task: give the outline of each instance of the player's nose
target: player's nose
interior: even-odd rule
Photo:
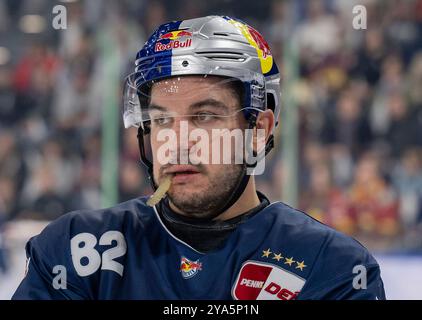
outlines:
[[[173,123],[173,128],[171,128],[175,131],[178,143],[178,149],[182,151],[187,151],[183,149],[187,149],[189,150],[195,145],[196,141],[194,140],[189,139],[191,131],[195,128],[189,123],[189,120],[183,117],[178,117]]]

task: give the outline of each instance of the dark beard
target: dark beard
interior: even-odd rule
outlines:
[[[236,187],[242,178],[243,174],[243,165],[232,165],[227,169],[219,171],[217,175],[210,179],[210,184],[208,190],[205,192],[192,193],[188,194],[182,192],[175,194],[172,192],[168,192],[168,197],[173,205],[187,216],[202,219],[210,220],[222,213],[218,211],[225,206],[229,199],[234,193]]]

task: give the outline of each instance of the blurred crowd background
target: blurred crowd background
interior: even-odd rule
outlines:
[[[325,223],[354,236],[372,250],[402,252],[422,251],[422,0],[395,1],[367,0],[358,2],[367,8],[367,30],[355,30],[352,26],[354,0],[296,1],[233,1],[229,0],[199,1],[190,0],[172,1],[131,1],[91,0],[87,1],[15,0],[1,0],[0,5],[0,271],[6,268],[5,252],[2,248],[7,246],[1,235],[10,222],[22,219],[51,220],[75,209],[101,207],[101,152],[104,129],[101,119],[109,83],[105,71],[108,65],[104,41],[111,41],[118,52],[118,83],[122,86],[124,76],[130,73],[136,53],[151,32],[161,23],[211,14],[233,15],[252,25],[264,35],[282,72],[284,46],[290,41],[297,43],[299,52],[299,76],[294,85],[294,95],[299,113],[299,208]],[[118,202],[150,193],[149,184],[139,160],[136,132],[123,129],[120,123],[118,179]],[[281,139],[278,133],[276,147],[266,164],[266,174],[258,177],[258,188],[273,200],[281,200],[283,175]],[[55,30],[51,24],[53,18],[52,9],[57,3],[67,7],[67,30]],[[122,89],[114,88],[119,96]]]

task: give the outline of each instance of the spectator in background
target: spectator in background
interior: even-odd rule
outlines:
[[[422,147],[422,135],[420,133],[422,126],[422,92],[421,88],[422,78],[422,51],[418,52],[420,53],[415,54],[409,66],[409,71],[406,78],[406,95],[408,98],[410,113],[414,119],[416,129],[419,128],[418,133],[415,137],[415,143],[418,147]],[[421,3],[421,9],[422,7],[422,1]]]
[[[326,163],[329,161],[328,154],[325,149],[323,145],[322,145],[317,141],[308,141],[302,146],[303,150],[301,153],[303,156],[301,167],[303,168],[300,172],[300,180],[302,188],[306,188],[306,186],[310,184],[311,176],[311,168],[322,163]]]
[[[11,125],[13,125],[26,156],[29,153],[33,152],[47,137],[52,126],[50,117],[52,108],[52,94],[56,81],[57,72],[60,68],[59,60],[51,48],[48,43],[37,41],[30,45],[19,60],[14,71],[14,86],[15,98],[13,108],[15,111]]]
[[[162,21],[167,21],[167,12],[165,6],[162,2],[158,1],[149,1],[147,5],[147,7],[144,12],[145,16],[143,20],[144,22],[144,27],[146,34],[149,34],[156,28],[157,22]]]
[[[53,137],[46,141],[44,143],[41,148],[41,152],[38,158],[33,160],[35,161],[37,166],[47,166],[54,180],[55,192],[61,195],[69,195],[72,191],[77,179],[77,174],[80,170],[80,159],[79,155],[71,154],[73,153],[66,152],[66,142]]]
[[[387,107],[391,95],[400,92],[405,92],[405,86],[403,64],[401,57],[397,53],[392,53],[385,58],[382,65],[380,81],[374,88],[374,95],[369,114],[371,127],[372,127],[374,134],[377,138],[384,139],[391,120],[391,115]]]
[[[364,79],[372,86],[376,85],[380,79],[382,63],[385,57],[386,50],[382,30],[378,28],[370,28],[365,32],[364,41],[362,48],[359,48],[355,55],[355,63],[351,69],[351,74],[355,77]]]
[[[27,168],[22,158],[22,154],[17,144],[17,139],[14,135],[12,129],[0,129],[0,179],[2,179],[2,189],[0,192],[0,211],[2,211],[2,216],[7,220],[13,218],[17,213],[21,191],[27,178]]]
[[[357,164],[353,182],[348,192],[349,201],[352,208],[356,214],[356,220],[358,231],[364,235],[370,235],[390,237],[396,236],[400,229],[400,223],[398,213],[398,204],[397,197],[393,189],[387,183],[381,174],[380,161],[376,154],[370,153],[366,153],[359,159]]]
[[[49,115],[50,102],[49,104],[51,90],[55,84],[56,76],[59,66],[59,60],[49,47],[45,44],[41,42],[34,42],[27,50],[16,66],[14,76],[14,86],[16,94],[15,109],[19,110],[17,120],[22,119],[29,115],[38,114],[44,116]]]
[[[272,53],[276,61],[282,61],[282,57],[283,43],[289,39],[293,33],[293,19],[295,18],[288,13],[289,5],[286,1],[280,0],[274,0],[271,2],[270,15],[269,20],[265,21],[263,27],[266,31],[268,38],[272,45]]]
[[[136,133],[134,132],[135,128],[129,128],[121,132],[123,133],[122,134],[123,140],[121,143],[122,147],[121,158],[122,161],[131,161],[136,163],[140,163],[140,159],[138,143],[136,136]]]
[[[17,200],[15,195],[16,185],[11,177],[4,176],[0,176],[0,230],[2,225],[2,224],[6,222],[7,220],[11,219],[11,212],[15,209],[16,201]]]
[[[406,149],[417,144],[418,137],[421,133],[421,128],[418,127],[416,118],[410,113],[408,104],[402,94],[396,92],[388,97],[387,106],[391,119],[387,130],[385,140],[388,141],[392,156],[397,159]]]
[[[0,172],[0,274],[6,272],[8,268],[7,255],[5,244],[3,238],[3,231],[5,223],[11,219],[11,212],[13,211],[16,204],[15,188],[15,184],[11,177],[2,176]]]
[[[416,128],[422,128],[422,92],[421,88],[422,78],[422,51],[418,52],[420,53],[415,54],[409,66],[409,71],[406,78],[406,95],[408,98],[410,108],[410,112],[414,118]],[[415,142],[417,146],[422,147],[422,134],[418,133],[415,138]],[[422,1],[421,3],[421,9],[422,7]]]
[[[9,9],[7,4],[4,2],[0,2],[0,33],[4,32],[8,29],[10,22],[12,14],[12,10]]]
[[[310,173],[310,181],[301,198],[301,202],[300,209],[307,212],[314,218],[335,228],[340,231],[351,235],[354,234],[355,228],[355,223],[352,210],[348,203],[347,197],[343,194],[342,190],[332,184],[332,178],[329,167],[327,163],[320,163],[312,165]]]
[[[387,11],[385,22],[387,39],[391,46],[394,47],[400,48],[404,62],[407,64],[412,57],[415,51],[416,50],[421,47],[420,40],[422,34],[417,22],[417,10],[415,10],[415,5],[416,1],[392,1],[386,5],[390,7]]]
[[[16,95],[13,86],[12,71],[9,66],[0,66],[0,126],[6,127],[12,125],[15,121],[18,116],[18,109],[14,108],[15,104]]]
[[[70,199],[69,210],[76,210],[81,208],[90,209],[101,207],[101,168],[99,165],[101,162],[101,139],[100,132],[98,131],[90,134],[82,143],[82,150],[80,170]]]
[[[96,90],[93,90],[94,85],[92,77],[95,61],[93,44],[93,40],[89,33],[81,37],[74,44],[73,50],[67,55],[67,63],[61,73],[56,86],[53,117],[52,121],[55,125],[58,131],[68,142],[68,147],[73,149],[76,152],[80,152],[81,146],[81,141],[85,138],[85,134],[95,130],[98,126],[100,122],[100,114],[99,109],[101,101],[97,94]]]
[[[6,273],[8,270],[7,251],[5,246],[5,242],[3,239],[3,226],[5,223],[4,218],[2,215],[1,208],[0,211],[0,277],[2,273]]]
[[[336,18],[333,14],[329,13],[325,7],[325,2],[320,0],[316,0],[308,2],[307,11],[307,19],[300,24],[294,36],[298,44],[301,58],[307,69],[312,69],[337,52],[340,44],[341,44],[340,33],[340,27],[336,20]]]
[[[409,103],[413,106],[418,109],[419,113],[422,109],[422,92],[421,88],[422,78],[422,51],[421,53],[416,54],[413,59],[409,66],[409,70],[406,81],[406,85],[407,91],[409,98]]]
[[[54,219],[67,211],[67,199],[71,196],[80,168],[80,164],[78,158],[74,155],[70,156],[66,156],[63,149],[65,144],[55,138],[51,138],[42,144],[40,152],[35,152],[30,155],[30,176],[24,189],[23,202],[30,205],[31,209],[29,213],[36,215],[38,219]]]
[[[288,175],[283,171],[287,168],[283,167],[283,163],[281,159],[279,158],[275,158],[275,162],[273,168],[271,169],[272,179],[271,178],[269,179],[272,183],[269,188],[268,193],[270,196],[271,201],[276,201],[281,198],[281,196],[283,192],[283,182],[285,178],[284,177]],[[260,187],[259,190],[261,190]],[[263,190],[266,191],[268,190]]]
[[[2,237],[2,224],[0,221],[0,274],[2,273],[6,273],[6,272],[8,269],[8,265],[7,258],[6,249],[4,246],[4,241]]]
[[[48,165],[42,163],[34,169],[31,176],[31,179],[25,189],[25,198],[26,202],[24,208],[20,213],[20,218],[28,219],[47,220],[51,220],[55,219],[66,212],[66,208],[65,199],[60,196],[56,190],[56,181]]]
[[[392,182],[399,195],[400,205],[400,219],[407,228],[412,228],[422,221],[422,150],[414,148],[410,148],[405,151],[402,156],[399,163],[394,168],[392,176]]]
[[[78,54],[79,49],[79,44],[84,35],[85,31],[85,22],[84,15],[84,5],[88,6],[87,2],[77,1],[66,4],[67,12],[67,27],[66,32],[59,32],[60,42],[58,48],[58,52],[60,56],[66,64],[70,61]],[[91,2],[95,3],[95,1],[87,1]]]
[[[120,201],[124,201],[136,197],[140,196],[148,192],[152,191],[150,188],[149,182],[145,176],[144,172],[140,166],[141,165],[139,153],[138,143],[135,132],[136,128],[129,128],[122,132],[123,141],[122,142],[122,151],[120,157],[120,167],[121,169],[119,173],[119,197]]]
[[[369,146],[372,140],[372,132],[366,116],[362,109],[362,107],[356,96],[351,94],[349,90],[345,90],[340,96],[337,102],[335,110],[333,114],[327,113],[322,131],[322,141],[326,144],[341,144],[350,150],[354,158]]]
[[[146,188],[145,180],[147,180],[143,173],[142,174],[141,169],[138,163],[130,161],[122,161],[121,164],[121,169],[119,185],[119,189],[120,201],[124,201],[135,198],[141,196],[141,190],[145,190]]]
[[[350,185],[352,180],[355,167],[355,163],[352,157],[351,150],[342,144],[335,144],[330,146],[330,153],[329,151],[332,167],[332,172],[334,185],[346,189]]]

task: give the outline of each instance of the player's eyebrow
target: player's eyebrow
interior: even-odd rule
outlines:
[[[189,108],[191,111],[195,111],[204,107],[210,106],[214,108],[220,109],[221,111],[228,112],[230,111],[230,108],[223,103],[223,102],[216,100],[212,98],[207,98],[209,99],[202,100],[194,103],[189,106]]]
[[[147,108],[149,111],[152,110],[167,111],[168,109],[162,106],[155,104],[150,104]]]
[[[228,113],[231,109],[222,102],[211,98],[208,99],[202,100],[194,103],[189,106],[190,113],[191,112],[193,112],[205,107],[210,106],[214,108],[220,109],[221,111],[226,112]],[[148,106],[148,111],[154,110],[163,111],[168,111],[168,107],[167,109],[166,107],[153,103]]]

